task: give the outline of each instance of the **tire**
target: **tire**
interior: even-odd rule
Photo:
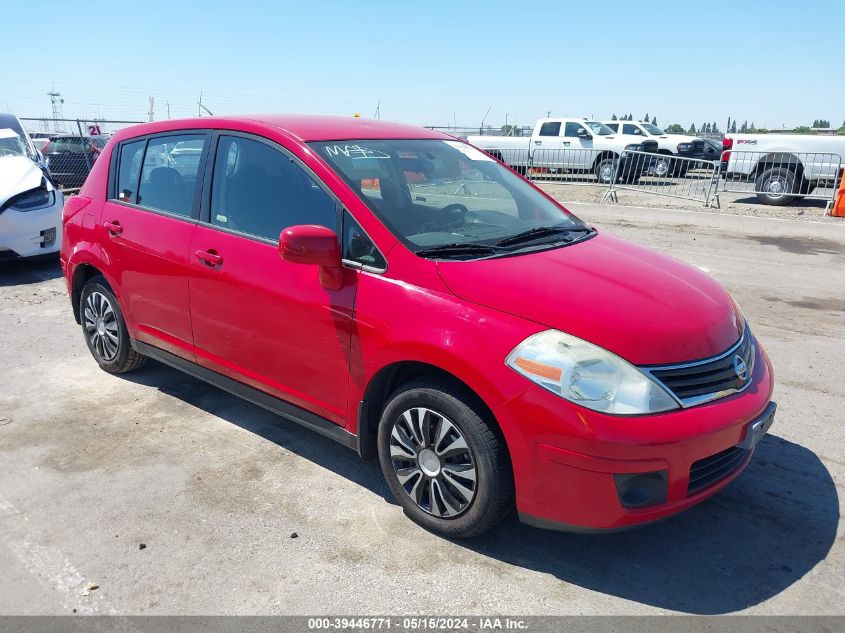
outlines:
[[[654,166],[654,176],[663,179],[670,177],[670,170],[675,171],[677,170],[677,166],[670,168],[671,161],[669,156],[662,156],[664,157],[656,159]]]
[[[764,169],[755,179],[755,189],[757,198],[764,204],[777,206],[786,205],[796,200],[797,196],[788,194],[796,190],[796,175],[793,170],[782,167]]]
[[[89,350],[101,369],[109,373],[118,374],[134,370],[141,366],[147,358],[134,350],[131,346],[124,318],[117,300],[104,278],[96,275],[88,280],[81,291],[80,300],[80,317],[84,337]]]
[[[514,485],[510,461],[504,441],[494,430],[494,425],[474,402],[472,394],[446,381],[420,379],[407,384],[392,395],[383,411],[378,430],[378,453],[383,474],[394,497],[409,518],[427,530],[449,538],[471,538],[488,531],[504,519],[514,508]]]
[[[599,160],[595,165],[594,170],[596,177],[601,184],[611,184],[616,168],[617,159],[610,157]]]

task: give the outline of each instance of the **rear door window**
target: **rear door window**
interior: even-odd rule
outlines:
[[[540,136],[559,136],[560,132],[561,124],[560,122],[546,122],[541,125],[539,133]]]
[[[186,217],[192,216],[202,153],[206,142],[206,134],[183,134],[149,138],[142,166],[137,203],[142,206]]]

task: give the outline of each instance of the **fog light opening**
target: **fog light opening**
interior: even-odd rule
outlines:
[[[638,508],[655,505],[665,502],[668,489],[668,470],[648,472],[646,473],[614,474],[618,494],[621,505],[626,508]]]

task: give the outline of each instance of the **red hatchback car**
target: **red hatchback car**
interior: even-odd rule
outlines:
[[[106,372],[119,373],[138,368],[147,357],[166,363],[354,448],[365,458],[378,456],[388,486],[409,517],[426,528],[448,536],[474,536],[492,527],[516,507],[521,521],[546,528],[607,531],[650,522],[683,510],[720,490],[743,470],[774,417],[771,364],[731,297],[713,279],[692,267],[592,228],[517,174],[466,142],[426,129],[363,119],[290,115],[165,121],[121,130],[108,142],[81,192],[66,202],[61,260],[74,313],[93,357]]]

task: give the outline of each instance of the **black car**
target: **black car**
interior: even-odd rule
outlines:
[[[74,135],[52,135],[41,151],[54,181],[61,189],[76,189],[81,187],[103,147],[108,140],[104,137],[94,137]]]
[[[678,156],[711,161],[719,161],[723,150],[721,141],[710,139],[696,139],[689,143],[678,143]]]

